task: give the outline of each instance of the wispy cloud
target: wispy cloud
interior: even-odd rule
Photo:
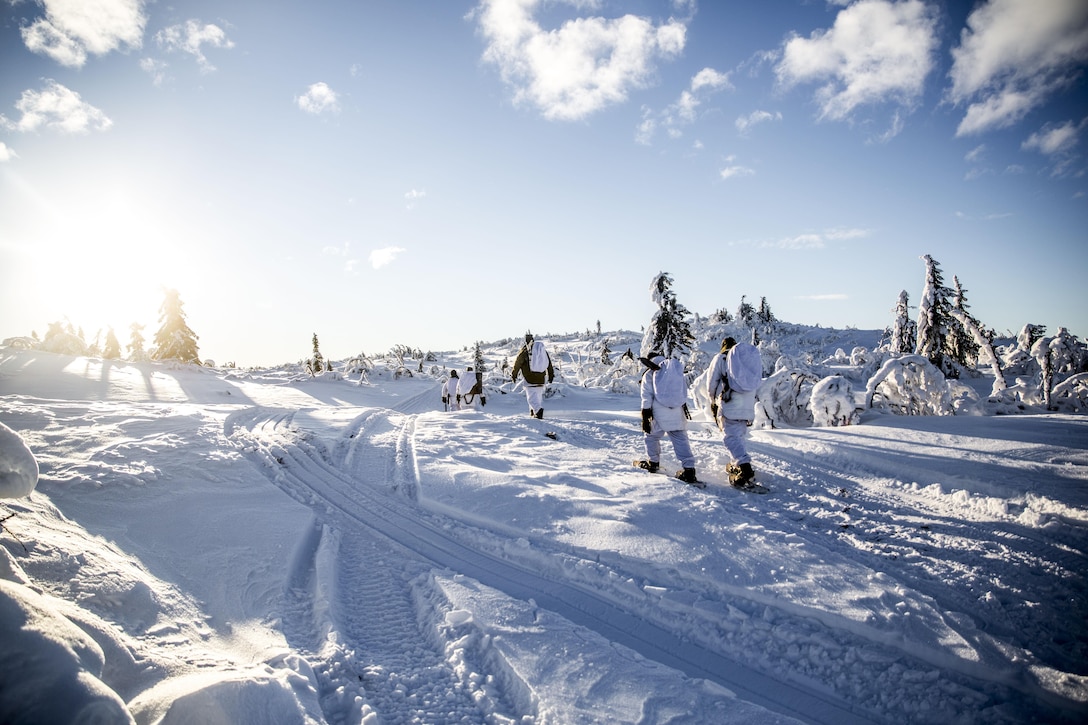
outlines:
[[[854,240],[868,237],[872,231],[862,228],[837,228],[816,232],[809,232],[776,240],[763,242],[759,245],[764,248],[769,248],[793,250],[814,249],[821,249],[826,248],[829,242]]]
[[[1088,4],[1081,0],[1050,0],[1041,3],[1025,2],[1021,0],[992,0],[977,6],[970,14],[959,46],[952,49],[953,64],[949,74],[952,82],[947,95],[954,104],[966,104],[965,114],[957,129],[958,137],[1011,126],[1059,91],[1070,87],[1082,71],[1082,66],[1088,59]]]
[[[534,16],[548,5],[544,0],[482,0],[470,16],[478,22],[478,30],[487,43],[482,59],[497,66],[503,80],[513,89],[515,103],[534,105],[546,118],[553,120],[580,120],[608,106],[624,102],[631,91],[647,86],[653,80],[656,60],[676,57],[683,50],[686,40],[686,24],[673,18],[658,26],[646,18],[628,14],[618,18],[583,16],[568,20],[555,29],[544,29]],[[575,9],[596,7],[595,3],[573,2]]]
[[[738,165],[730,165],[720,170],[720,177],[727,180],[728,179],[746,176],[750,176],[756,173],[754,169]]]
[[[182,52],[193,56],[202,72],[213,72],[215,68],[203,53],[204,46],[226,49],[234,48],[234,44],[226,35],[225,31],[215,24],[205,24],[193,18],[184,23],[167,27],[155,34],[155,41],[167,52]]]
[[[140,59],[139,64],[140,68],[146,72],[151,76],[153,84],[157,86],[162,86],[165,82],[167,77],[166,73],[168,66],[168,62],[148,57]]]
[[[780,112],[771,113],[766,111],[758,110],[751,113],[747,116],[738,117],[734,123],[739,133],[743,135],[756,125],[773,121],[781,121],[783,117]]]
[[[647,108],[643,108],[643,120],[636,128],[635,139],[640,144],[649,145],[658,128],[666,128],[666,134],[672,138],[680,138],[683,134],[680,128],[696,121],[699,107],[708,94],[732,87],[727,73],[722,73],[706,66],[692,77],[689,88],[682,91],[679,98],[659,113]]]
[[[912,108],[921,96],[926,78],[935,67],[935,58],[939,44],[936,13],[921,0],[868,0],[847,6],[839,12],[832,29],[814,32],[807,38],[794,35],[784,45],[775,73],[780,83],[786,88],[803,83],[820,83],[815,95],[822,119],[841,120],[850,118],[861,106],[891,103]],[[900,121],[891,128],[896,132]]]
[[[848,294],[842,293],[826,293],[824,294],[805,295],[797,296],[796,299],[814,301],[842,301],[850,298]]]
[[[425,190],[419,190],[413,189],[405,194],[406,205],[408,209],[414,209],[420,200],[426,197],[427,194]]]
[[[339,111],[339,95],[323,82],[319,82],[311,85],[304,94],[296,98],[296,102],[301,110],[315,115],[326,112],[335,113]]]
[[[112,121],[99,109],[83,101],[79,94],[51,79],[47,79],[43,88],[39,91],[29,90],[23,92],[14,107],[23,114],[18,121],[11,121],[0,114],[0,126],[13,130],[24,132],[31,132],[43,128],[59,131],[63,133],[85,133],[91,131],[104,131],[112,126]]]
[[[77,2],[62,0],[39,0],[46,15],[20,30],[24,41],[29,50],[49,57],[64,66],[80,67],[85,64],[88,54],[102,55],[121,48],[140,48],[146,20],[143,0],[81,0]]]
[[[391,246],[372,251],[369,256],[369,261],[374,269],[379,269],[393,262],[396,258],[400,254],[407,250],[395,246]]]
[[[1068,121],[1061,124],[1049,124],[1039,131],[1031,134],[1028,139],[1023,142],[1022,148],[1026,150],[1034,150],[1049,156],[1070,153],[1079,142],[1079,135],[1085,126],[1086,120],[1078,124]]]

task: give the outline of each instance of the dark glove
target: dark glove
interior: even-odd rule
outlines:
[[[712,402],[710,407],[712,415],[712,418],[716,419],[718,415],[718,406],[716,402]]]
[[[448,404],[449,400],[448,396],[445,396],[445,395],[441,397],[441,402],[442,400],[443,404]]]
[[[682,404],[682,408],[684,415],[687,420],[691,420],[692,418],[690,411],[686,403]]]
[[[482,395],[480,396],[481,406],[485,406],[486,404],[486,397]]]
[[[456,400],[459,404],[462,400],[462,398],[461,394],[457,394],[456,399]]]
[[[641,413],[642,417],[642,429],[644,433],[650,433],[652,429],[652,409],[642,409]]]

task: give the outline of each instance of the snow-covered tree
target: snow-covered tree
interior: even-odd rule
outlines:
[[[741,301],[736,314],[736,319],[742,322],[749,327],[751,326],[756,313],[755,309],[751,304],[746,301],[746,295],[742,295]]]
[[[952,396],[946,376],[923,355],[910,355],[887,360],[877,373],[868,381],[866,393],[866,408],[886,409],[901,415],[954,415]]]
[[[708,321],[711,325],[719,325],[728,323],[733,319],[730,313],[725,308],[720,308],[714,312],[709,316]]]
[[[1030,352],[1035,343],[1046,334],[1046,325],[1029,324],[1025,324],[1017,336],[1017,345],[1020,350],[1026,352]]]
[[[612,366],[611,356],[612,352],[607,337],[603,342],[600,361],[601,360],[602,365],[608,366]]]
[[[59,321],[49,324],[42,342],[42,349],[52,353],[79,356],[87,354],[87,346],[82,336],[77,334],[71,323],[63,324]]]
[[[112,327],[108,327],[106,339],[102,354],[103,359],[117,359],[121,357],[120,344]]]
[[[813,425],[817,427],[835,427],[855,424],[859,421],[861,411],[856,404],[854,393],[849,381],[841,375],[832,375],[822,379],[813,386],[811,390],[808,407],[813,419]]]
[[[933,365],[946,374],[952,371],[946,355],[945,340],[949,332],[950,308],[950,289],[944,284],[943,276],[938,263],[928,254],[922,257],[926,267],[925,282],[918,308],[917,335],[915,354],[926,357]]]
[[[772,326],[776,319],[764,295],[761,299],[759,308],[756,313],[756,318],[760,323],[766,327]]]
[[[659,350],[667,357],[673,356],[680,357],[690,350],[695,340],[688,321],[690,314],[686,308],[678,303],[672,288],[672,277],[667,273],[662,272],[655,276],[650,286],[651,300],[657,304],[658,308],[644,334],[641,350],[643,356],[654,350]]]
[[[325,371],[325,363],[324,358],[319,348],[319,341],[316,332],[312,336],[312,356],[307,360],[306,365],[308,371],[312,376]]]
[[[481,373],[487,370],[484,359],[481,342],[477,341],[475,344],[473,354],[473,362],[474,370]]]
[[[160,308],[160,328],[154,336],[155,348],[151,355],[153,360],[178,360],[185,363],[199,363],[197,336],[186,323],[178,290],[168,289],[164,293],[164,301]]]
[[[970,367],[974,365],[980,349],[977,334],[986,339],[987,334],[981,323],[968,312],[969,307],[966,300],[966,293],[957,277],[954,274],[950,300],[948,332],[945,339],[945,350],[952,359],[961,366]]]
[[[130,340],[126,347],[128,351],[128,359],[135,362],[141,362],[147,359],[147,354],[144,348],[145,339],[142,334],[145,325],[133,322],[130,326]]]
[[[909,296],[906,290],[901,290],[895,309],[895,320],[890,333],[889,348],[892,353],[912,353],[916,346],[916,323],[909,317]]]

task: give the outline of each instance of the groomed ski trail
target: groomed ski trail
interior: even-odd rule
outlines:
[[[467,576],[519,600],[529,601],[629,648],[648,659],[724,686],[745,700],[803,722],[844,724],[873,722],[874,716],[857,710],[829,694],[751,670],[728,657],[631,612],[599,592],[539,572],[465,543],[481,537],[464,523],[414,506],[419,484],[412,446],[415,417],[383,409],[366,409],[349,422],[331,447],[310,434],[311,429],[329,428],[331,411],[294,411],[255,409],[234,414],[224,431],[261,465],[270,479],[292,497],[309,507],[325,529],[339,532],[339,546],[347,539],[384,539],[400,566],[426,563]],[[360,612],[333,612],[332,626],[345,641],[329,670],[354,670],[351,653],[363,649],[367,633],[353,630]],[[396,721],[407,713],[381,712],[381,718]],[[336,573],[351,565],[338,559],[329,565]],[[338,596],[341,602],[354,601],[349,593]],[[414,665],[425,670],[433,666],[433,661]],[[335,672],[326,689],[335,690]],[[376,696],[372,706],[382,704]]]

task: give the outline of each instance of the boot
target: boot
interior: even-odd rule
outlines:
[[[734,478],[731,474],[731,481],[733,485],[742,487],[752,485],[754,478],[754,472],[750,463],[742,463],[737,468],[737,472]]]
[[[641,460],[636,463],[638,467],[648,471],[652,473],[656,473],[659,469],[659,462],[655,461]]]
[[[537,410],[534,416],[538,419],[542,419],[543,417],[543,410],[542,408]]]
[[[676,473],[676,478],[687,483],[692,484],[697,482],[696,472],[696,468],[684,468]]]

